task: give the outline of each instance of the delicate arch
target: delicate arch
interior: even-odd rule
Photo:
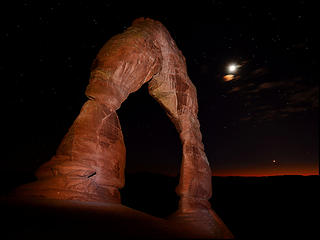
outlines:
[[[208,200],[211,196],[211,170],[205,154],[197,115],[198,109],[196,90],[188,76],[185,59],[167,30],[160,22],[141,18],[134,21],[132,26],[123,33],[113,37],[102,47],[92,65],[89,85],[86,90],[86,94],[89,98],[82,108],[80,113],[59,146],[55,155],[50,161],[41,166],[37,172],[38,181],[24,186],[20,189],[21,193],[38,197],[58,199],[74,199],[85,201],[120,202],[120,195],[118,189],[124,187],[125,149],[121,128],[116,111],[129,94],[137,90],[145,83],[149,81],[149,92],[163,107],[179,133],[183,148],[183,155],[180,180],[177,192],[180,197],[180,203],[179,208],[182,213],[199,209],[211,209]]]

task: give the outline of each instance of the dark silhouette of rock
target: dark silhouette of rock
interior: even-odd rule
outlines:
[[[149,19],[139,18],[123,33],[112,37],[102,48],[93,62],[89,84],[86,90],[87,101],[58,148],[56,154],[51,160],[40,167],[36,174],[38,181],[20,187],[17,191],[20,195],[38,198],[68,200],[95,202],[120,203],[120,195],[118,189],[124,186],[124,175],[126,150],[120,125],[116,111],[127,98],[129,94],[138,90],[144,83],[149,82],[149,92],[164,109],[179,133],[183,148],[183,155],[180,179],[176,192],[180,196],[179,209],[170,219],[177,224],[189,224],[194,227],[198,226],[206,237],[228,237],[232,236],[222,222],[213,211],[208,200],[211,196],[211,170],[204,149],[200,127],[197,117],[198,109],[196,89],[189,78],[187,72],[185,59],[167,30],[160,22]]]

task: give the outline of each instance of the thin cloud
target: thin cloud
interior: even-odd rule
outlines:
[[[303,112],[307,110],[307,108],[303,107],[292,106],[288,106],[288,107],[280,109],[279,108],[279,112],[288,113],[292,113]]]
[[[310,106],[313,108],[317,108],[319,105],[319,89],[318,87],[314,87],[310,89],[305,89],[296,93],[289,97],[289,99],[288,99],[291,104],[297,104],[310,103]]]
[[[287,118],[294,114],[312,111],[319,107],[319,86],[314,86],[310,87],[305,84],[302,84],[301,78],[296,78],[291,81],[273,81],[256,84],[247,84],[243,86],[234,87],[227,93],[234,94],[236,93],[246,97],[247,101],[244,105],[245,109],[245,116],[240,118],[240,121],[249,121],[253,120],[260,121],[269,121]],[[272,89],[276,91],[269,92],[266,99],[262,93],[267,92]]]
[[[264,90],[272,89],[274,88],[285,87],[289,87],[294,85],[294,83],[289,83],[285,81],[281,81],[277,82],[273,81],[274,82],[265,82],[260,84],[254,89],[248,90],[247,92],[248,94],[253,93],[258,93]]]
[[[235,87],[233,88],[229,91],[226,93],[230,93],[239,92],[241,89],[241,87],[237,86],[239,87]]]
[[[226,94],[232,95],[232,99],[239,99],[239,102],[243,102],[242,107],[240,121],[269,121],[277,119],[284,119],[296,114],[303,113],[309,111],[313,111],[319,107],[319,86],[311,85],[311,82],[301,76],[293,76],[295,77],[280,80],[280,76],[276,75],[270,75],[268,69],[264,67],[260,67],[242,76],[238,79],[226,85],[227,89],[225,90]]]
[[[265,75],[270,71],[267,69],[268,68],[262,67],[254,70],[250,73],[250,77],[254,78],[261,77],[264,75]]]
[[[248,121],[253,119],[253,116],[250,116],[241,118],[240,117],[240,121]]]

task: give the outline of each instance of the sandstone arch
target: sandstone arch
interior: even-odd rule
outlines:
[[[212,210],[208,201],[211,196],[211,170],[205,154],[197,114],[198,110],[196,89],[189,78],[187,72],[185,59],[167,30],[160,22],[141,18],[134,21],[132,25],[124,33],[114,36],[102,47],[93,63],[89,84],[86,90],[88,100],[82,108],[80,113],[65,136],[52,159],[39,168],[36,174],[38,181],[23,186],[17,191],[23,195],[40,198],[121,203],[118,189],[124,187],[125,147],[120,125],[116,111],[129,94],[139,89],[144,83],[149,82],[149,92],[163,107],[179,133],[183,148],[183,155],[179,185],[176,190],[180,198],[179,209],[176,215],[205,212],[212,218],[218,219]]]

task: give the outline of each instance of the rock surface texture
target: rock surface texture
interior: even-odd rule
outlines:
[[[80,113],[65,136],[52,159],[39,168],[36,174],[38,181],[21,186],[17,191],[20,195],[32,197],[50,199],[73,200],[92,202],[120,203],[120,194],[118,189],[124,187],[124,174],[126,151],[121,128],[116,111],[127,98],[129,94],[138,90],[144,83],[148,82],[150,94],[164,109],[179,133],[183,148],[183,155],[179,185],[176,190],[180,198],[179,209],[172,217],[173,221],[209,224],[215,222],[216,233],[220,231],[219,236],[231,236],[228,230],[212,210],[208,200],[211,196],[211,170],[205,153],[197,115],[198,109],[196,89],[188,76],[184,57],[167,30],[160,22],[149,19],[139,18],[123,33],[113,37],[102,47],[92,65],[90,80],[86,90],[87,101],[82,108]]]

